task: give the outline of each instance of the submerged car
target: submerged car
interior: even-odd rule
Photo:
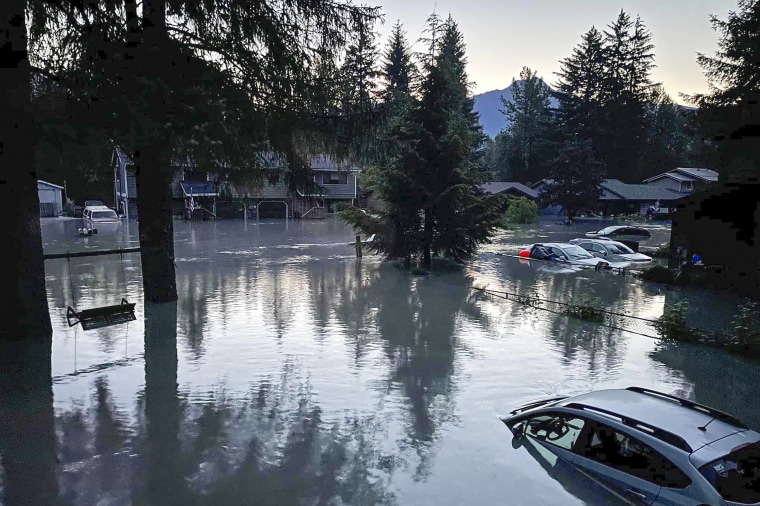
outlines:
[[[652,261],[652,257],[634,251],[624,244],[616,241],[586,238],[572,239],[570,243],[579,246],[593,255],[608,261],[613,264],[644,264]]]
[[[609,262],[599,259],[579,246],[568,243],[539,243],[533,245],[529,248],[521,251],[519,254],[520,257],[539,260],[554,261],[577,266],[586,267],[605,268],[609,266]]]
[[[597,231],[588,232],[584,235],[588,238],[605,238],[620,241],[640,242],[651,238],[651,233],[645,228],[629,226],[610,226]]]
[[[531,402],[518,407],[502,420],[516,439],[528,438],[575,468],[578,480],[590,479],[597,485],[632,504],[667,506],[717,506],[760,505],[760,433],[751,430],[737,418],[712,408],[665,393],[640,387],[602,390],[570,397],[554,397]]]
[[[119,215],[113,210],[105,206],[89,206],[84,209],[83,214],[83,220],[85,227],[91,230],[106,229],[106,230],[117,229],[121,222]]]

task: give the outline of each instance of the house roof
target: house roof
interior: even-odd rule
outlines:
[[[676,168],[675,171],[682,173],[707,182],[717,182],[719,176],[717,172],[710,169],[702,168]]]
[[[516,182],[488,182],[480,186],[487,194],[496,194],[511,190],[515,190],[530,198],[535,199],[539,196],[537,191],[523,184]]]
[[[670,201],[679,199],[688,195],[688,193],[682,192],[678,192],[674,190],[653,185],[641,184],[628,184],[616,179],[604,179],[601,184],[602,194],[599,200],[608,201],[616,200],[637,201],[655,201],[659,200]]]
[[[703,168],[676,168],[675,170],[660,174],[644,180],[645,183],[666,177],[681,181],[691,181],[698,180],[706,182],[718,182],[718,173],[714,170]]]
[[[61,186],[51,183],[41,180],[37,180],[38,184],[41,184],[57,188],[63,190],[64,188],[65,187]]]
[[[185,196],[218,196],[218,191],[215,183],[211,182],[197,182],[181,181],[180,184]]]
[[[350,162],[339,162],[332,158],[327,156],[315,156],[310,161],[310,169],[318,171],[355,171],[359,169]]]

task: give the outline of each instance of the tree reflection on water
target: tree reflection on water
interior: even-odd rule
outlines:
[[[386,486],[395,460],[381,453],[376,440],[379,428],[371,417],[348,417],[338,420],[326,420],[307,382],[302,379],[296,365],[287,364],[278,378],[272,378],[253,383],[246,394],[227,392],[222,385],[208,398],[197,400],[177,389],[176,303],[145,306],[145,390],[138,398],[134,420],[112,404],[107,380],[103,376],[93,382],[92,408],[82,406],[58,414],[62,479],[62,496],[69,504],[91,504],[101,501],[117,504],[266,504],[277,505],[306,504],[388,504],[396,502]]]

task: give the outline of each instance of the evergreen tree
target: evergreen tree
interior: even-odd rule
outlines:
[[[480,181],[476,173],[478,153],[484,137],[477,113],[473,111],[474,101],[469,92],[464,40],[455,21],[450,16],[440,28],[440,37],[436,53],[431,56],[422,85],[420,105],[411,116],[420,129],[420,136],[415,148],[418,163],[407,166],[420,190],[423,221],[422,258],[424,265],[430,265],[432,254],[440,254],[462,262],[474,252],[478,243],[487,242],[492,233],[498,226],[503,199],[493,196],[484,196],[479,188]]]
[[[722,181],[746,177],[760,177],[760,21],[760,0],[738,0],[738,11],[730,12],[726,21],[714,16],[710,18],[713,28],[720,33],[718,49],[713,57],[698,53],[697,61],[707,75],[711,93],[690,96],[691,102],[700,106],[700,114],[703,127],[717,143],[719,154],[719,171]]]
[[[602,81],[604,73],[604,54],[602,34],[594,26],[583,35],[581,43],[573,50],[572,55],[560,61],[561,69],[556,74],[558,78],[554,95],[558,101],[557,116],[559,128],[566,136],[578,136],[584,139],[595,139],[598,125],[602,102]]]
[[[558,156],[551,163],[550,180],[541,196],[544,204],[555,204],[563,207],[569,220],[573,220],[576,215],[581,211],[595,207],[601,194],[600,185],[604,176],[604,162],[598,158],[589,140],[569,140],[562,144]]]
[[[506,116],[509,123],[507,131],[510,141],[508,145],[509,153],[506,161],[514,181],[526,182],[539,180],[545,177],[547,172],[547,164],[550,158],[549,131],[552,126],[552,114],[550,106],[550,89],[529,67],[523,67],[518,80],[513,78],[511,86],[512,100],[501,99],[504,109],[500,111]]]
[[[478,116],[473,110],[474,101],[470,95],[466,71],[465,45],[457,25],[450,17],[441,24],[436,16],[431,16],[428,28],[431,53],[423,58],[424,75],[420,87],[420,99],[397,123],[388,137],[388,143],[394,145],[394,155],[386,170],[380,171],[374,184],[387,206],[380,219],[374,219],[353,208],[346,211],[341,216],[366,234],[377,234],[375,248],[389,258],[409,259],[414,256],[421,257],[423,265],[430,266],[433,255],[440,254],[461,262],[473,254],[478,244],[486,241],[498,226],[504,202],[503,197],[483,195],[479,187],[481,182],[480,161],[484,139]]]
[[[596,150],[606,163],[608,176],[628,182],[638,181],[636,168],[646,138],[647,120],[645,105],[650,93],[652,85],[649,75],[653,66],[653,46],[651,42],[651,35],[638,17],[633,21],[622,9],[617,19],[604,34],[604,65],[602,87],[602,107],[595,145]]]
[[[638,177],[642,180],[671,170],[675,167],[688,165],[690,145],[687,130],[688,113],[681,107],[674,103],[661,86],[657,86],[653,91],[649,100],[645,107],[648,128],[637,171]]]

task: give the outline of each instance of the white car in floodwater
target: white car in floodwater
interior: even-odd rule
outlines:
[[[565,266],[571,266],[585,268],[590,267],[600,269],[609,267],[609,262],[596,257],[584,249],[577,245],[568,243],[556,243],[537,243],[519,253],[519,257],[530,259],[546,261],[559,264]]]
[[[632,265],[642,266],[652,262],[652,257],[634,251],[624,244],[613,240],[584,238],[570,240],[571,244],[577,245],[584,249],[593,255],[619,267],[624,267]]]
[[[121,219],[117,213],[113,210],[103,205],[98,206],[90,206],[85,208],[83,212],[83,222],[85,227],[90,230],[107,231],[113,231],[117,230],[121,223]]]

